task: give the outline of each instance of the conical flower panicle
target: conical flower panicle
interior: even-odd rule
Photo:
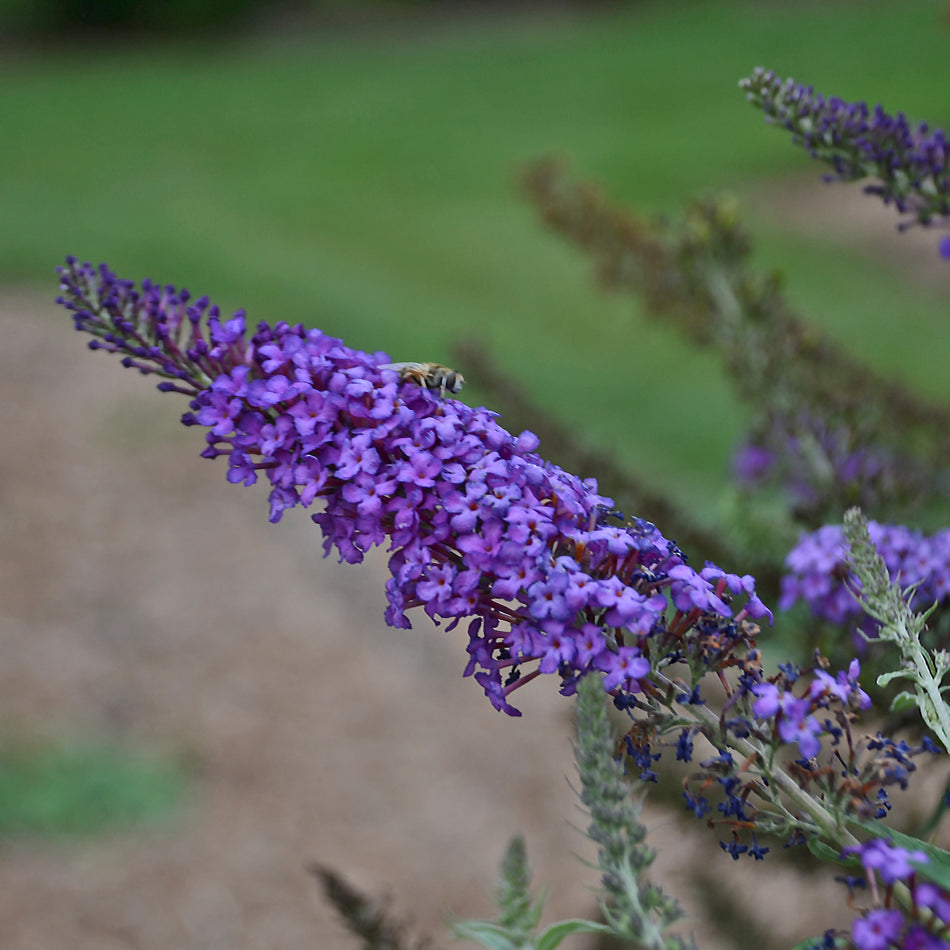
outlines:
[[[205,297],[192,303],[188,292],[145,282],[140,289],[108,271],[69,259],[61,271],[62,304],[72,311],[77,328],[96,337],[91,346],[122,354],[124,364],[169,379],[158,387],[193,397],[183,423],[208,427],[205,457],[227,456],[229,481],[250,485],[263,475],[270,484],[270,519],[276,523],[286,509],[323,499],[323,510],[312,516],[324,533],[326,553],[335,548],[343,562],[358,563],[369,548],[388,541],[391,552],[387,623],[408,628],[407,610],[420,605],[435,622],[468,620],[468,675],[474,674],[495,706],[516,715],[507,695],[541,673],[559,673],[564,693],[573,693],[579,677],[594,669],[605,672],[605,687],[619,697],[638,692],[651,671],[649,656],[690,653],[687,633],[701,630],[702,641],[741,647],[757,628],[744,619],[769,615],[755,594],[753,578],[728,575],[711,565],[698,573],[686,564],[682,553],[649,522],[609,523],[610,500],[599,495],[594,479],[580,479],[537,456],[537,438],[528,431],[516,437],[498,425],[492,412],[442,397],[400,379],[383,353],[360,353],[315,329],[262,322],[248,339],[242,311],[225,320]],[[735,616],[729,602],[737,594],[746,606]]]
[[[926,122],[913,126],[903,113],[890,114],[879,104],[870,109],[865,102],[848,102],[836,96],[824,96],[809,86],[779,76],[773,71],[759,67],[739,83],[750,102],[763,110],[767,120],[792,132],[794,143],[802,146],[813,157],[831,165],[835,171],[830,180],[852,181],[868,178],[877,179],[864,188],[865,192],[878,196],[887,204],[893,203],[899,212],[912,216],[910,223],[929,225],[937,222],[945,224],[950,213],[950,141],[941,129],[930,129]]]

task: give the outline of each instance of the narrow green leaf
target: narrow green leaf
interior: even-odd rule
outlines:
[[[856,858],[842,858],[840,852],[819,839],[815,838],[808,838],[806,842],[808,849],[815,857],[824,862],[831,862],[846,866],[857,863]]]
[[[613,930],[606,925],[581,919],[571,919],[558,922],[550,926],[539,938],[537,944],[537,950],[554,950],[568,936],[579,933],[594,933],[604,935],[614,934]]]
[[[494,923],[486,921],[462,921],[454,925],[453,930],[456,938],[473,940],[492,950],[526,950],[525,945],[516,943],[512,940],[508,931]]]

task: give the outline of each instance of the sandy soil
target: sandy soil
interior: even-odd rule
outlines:
[[[937,251],[939,239],[944,232],[938,229],[913,226],[900,231],[897,224],[909,221],[876,198],[863,193],[864,183],[824,183],[821,177],[826,168],[816,162],[810,168],[780,182],[769,181],[761,187],[752,187],[743,194],[742,210],[752,226],[756,216],[796,233],[829,242],[841,242],[855,252],[864,254],[879,262],[885,272],[892,271],[898,280],[905,280],[942,293],[950,293],[950,263],[941,259]]]
[[[193,781],[186,803],[163,827],[88,839],[7,841],[0,847],[0,947],[4,950],[168,950],[178,948],[295,950],[354,947],[304,868],[319,860],[376,894],[391,893],[395,909],[441,940],[446,914],[489,916],[495,868],[510,835],[524,832],[539,884],[551,891],[548,919],[590,913],[592,877],[570,855],[591,852],[569,823],[581,823],[570,788],[570,704],[543,682],[525,690],[522,720],[495,713],[473,681],[460,678],[466,658],[462,639],[420,620],[413,631],[392,631],[383,624],[383,561],[348,568],[322,559],[319,532],[302,513],[270,526],[264,491],[227,485],[222,464],[200,460],[201,435],[177,425],[183,402],[100,353],[89,353],[65,315],[36,295],[6,293],[0,299],[0,396],[5,407],[0,474],[3,545],[0,557],[0,726],[33,735],[99,735],[182,755]],[[701,935],[708,929],[693,887],[698,876],[752,899],[752,916],[783,946],[830,922],[843,896],[827,886],[792,893],[792,873],[773,866],[767,878],[748,860],[734,867],[701,827],[697,853],[679,821],[657,812],[653,840],[662,852],[658,872],[696,914],[690,927]],[[808,920],[783,923],[778,914],[794,893],[809,902]]]

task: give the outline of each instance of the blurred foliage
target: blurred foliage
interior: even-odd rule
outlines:
[[[165,758],[107,743],[66,743],[35,742],[7,739],[0,741],[0,835],[96,833],[159,820],[167,816],[180,802],[186,786],[186,779],[179,765]]]
[[[877,512],[879,518],[905,521],[931,500],[945,498],[950,480],[950,406],[921,398],[908,387],[873,370],[821,331],[819,322],[805,320],[789,308],[780,272],[757,273],[751,265],[752,238],[740,224],[734,200],[727,197],[693,200],[681,221],[648,220],[607,200],[596,187],[571,175],[556,159],[535,161],[525,172],[524,187],[545,223],[592,258],[602,285],[637,295],[646,316],[663,322],[695,344],[715,351],[739,399],[748,407],[751,420],[745,443],[767,456],[767,470],[746,473],[748,488],[767,485],[784,492],[789,513],[797,525],[810,530],[838,519],[846,508],[857,505]],[[938,527],[946,515],[940,507]]]
[[[0,32],[15,36],[54,37],[66,34],[102,34],[107,32],[180,34],[256,27],[269,21],[283,22],[413,8],[437,7],[441,9],[459,7],[467,14],[479,9],[494,10],[528,5],[517,0],[470,0],[462,5],[456,0],[222,0],[216,3],[205,0],[0,0]],[[587,6],[606,5],[607,0],[600,0]]]
[[[737,478],[718,530],[695,533],[672,497],[653,498],[630,478],[619,475],[609,459],[593,461],[592,470],[606,474],[610,492],[636,499],[638,514],[655,519],[666,531],[681,530],[687,551],[700,551],[720,564],[739,563],[759,579],[759,591],[767,603],[776,604],[783,561],[798,532],[837,522],[846,508],[856,503],[898,524],[915,517],[937,529],[946,523],[944,503],[950,478],[950,406],[923,398],[901,383],[881,374],[827,337],[818,321],[804,319],[789,308],[778,272],[759,273],[752,263],[752,237],[741,225],[734,202],[726,197],[693,200],[681,218],[647,218],[608,199],[597,187],[574,176],[559,160],[541,159],[526,167],[521,183],[544,223],[592,259],[601,286],[635,295],[645,317],[664,323],[694,344],[715,352],[740,401],[748,407],[748,442],[769,458],[767,469]],[[847,663],[854,645],[836,626],[811,619],[794,635],[802,657],[817,648],[839,666]],[[572,463],[586,460],[583,436],[554,428],[554,444]],[[507,408],[506,387],[497,386],[502,406]],[[876,650],[864,658],[873,670]],[[797,626],[785,622],[785,635]]]
[[[224,2],[208,2],[204,0],[0,0],[0,31],[11,35],[36,37],[86,33],[155,31],[170,33],[235,27],[247,22],[253,10],[271,6],[258,0],[228,0]]]
[[[336,910],[345,926],[359,941],[359,945],[366,950],[432,950],[435,944],[427,937],[414,937],[409,932],[411,927],[397,917],[389,901],[385,898],[377,899],[361,891],[333,869],[315,862],[307,868],[322,887],[325,898]]]

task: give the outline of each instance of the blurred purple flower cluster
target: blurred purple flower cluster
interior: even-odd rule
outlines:
[[[775,485],[783,489],[793,514],[814,524],[824,520],[822,514],[854,505],[867,509],[878,507],[883,499],[920,491],[923,479],[920,464],[889,447],[875,443],[873,434],[841,422],[836,424],[812,411],[802,409],[794,413],[776,413],[746,442],[737,448],[733,457],[733,473],[739,485],[746,489]]]
[[[854,622],[862,618],[862,609],[851,592],[856,582],[845,562],[846,546],[842,526],[827,525],[810,534],[804,534],[785,560],[787,575],[783,578],[780,608],[786,609],[802,599],[816,615],[836,623]],[[900,525],[881,525],[872,521],[868,523],[870,537],[883,558],[892,581],[899,581],[901,589],[916,588],[912,604],[917,608],[926,608],[945,599],[950,592],[950,528],[929,536]]]
[[[492,412],[446,399],[400,379],[384,355],[359,352],[313,328],[261,323],[248,339],[242,312],[225,321],[204,297],[191,304],[189,293],[145,282],[140,290],[108,271],[69,258],[61,273],[62,304],[72,311],[77,328],[95,336],[90,346],[124,354],[123,364],[173,379],[159,387],[193,397],[183,422],[209,427],[205,457],[228,456],[228,480],[250,486],[262,473],[270,483],[271,521],[278,521],[285,509],[323,499],[324,509],[312,517],[324,532],[326,553],[335,547],[343,561],[357,564],[371,547],[389,541],[388,624],[408,628],[407,610],[420,605],[435,622],[468,620],[468,676],[474,673],[495,707],[517,715],[506,697],[540,673],[559,673],[564,693],[573,693],[579,677],[594,669],[603,672],[605,688],[619,696],[638,692],[649,671],[647,638],[673,631],[678,653],[688,630],[701,627],[707,640],[718,630],[721,641],[742,642],[748,631],[730,640],[721,630],[738,628],[747,617],[772,616],[755,594],[753,578],[728,575],[711,564],[699,572],[689,567],[680,551],[649,522],[608,523],[610,502],[598,494],[594,480],[581,480],[536,456],[537,438],[527,431],[516,437],[497,424]],[[740,596],[745,604],[734,614],[730,601]]]

